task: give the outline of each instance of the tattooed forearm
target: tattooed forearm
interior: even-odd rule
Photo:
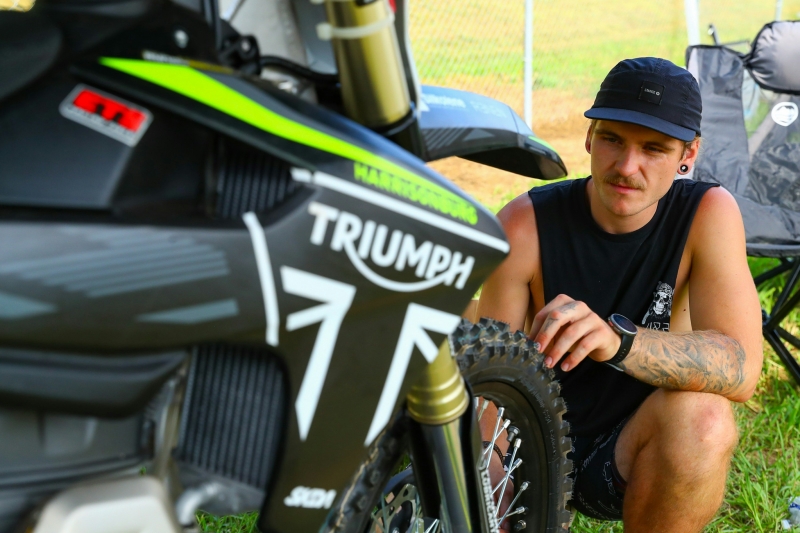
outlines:
[[[683,333],[670,333],[655,331],[648,329],[639,329],[629,356],[617,366],[641,381],[663,388],[720,394],[725,396],[735,394],[741,390],[745,382],[745,370],[746,356],[744,348],[738,341],[726,335],[713,331],[698,331]]]

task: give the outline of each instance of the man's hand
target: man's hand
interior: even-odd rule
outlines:
[[[551,369],[562,360],[561,369],[568,372],[587,357],[599,362],[611,360],[619,349],[621,342],[620,335],[611,328],[607,321],[596,314],[584,303],[561,294],[546,305],[535,315],[529,335],[538,345],[538,350],[545,354],[545,365]]]
[[[734,401],[745,401],[750,397],[757,374],[751,376],[748,384],[746,353],[741,343],[732,337],[716,331],[666,332],[640,328],[626,359],[617,365],[619,369],[641,381],[660,388],[720,394]],[[611,327],[585,304],[562,294],[555,298],[536,314],[529,335],[539,345],[537,349],[545,355],[545,366],[552,368],[561,361],[561,370],[570,371],[587,356],[598,362],[610,361],[620,348],[621,338]]]

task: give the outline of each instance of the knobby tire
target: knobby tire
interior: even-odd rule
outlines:
[[[535,350],[532,343],[523,332],[511,332],[507,324],[489,319],[482,319],[477,325],[463,319],[449,339],[458,366],[476,396],[481,395],[504,406],[508,417],[520,430],[520,435],[528,449],[528,455],[516,478],[530,481],[530,488],[521,496],[519,504],[528,507],[522,531],[526,533],[563,533],[569,529],[570,513],[567,507],[572,488],[572,464],[567,455],[571,448],[568,423],[563,420],[566,408],[552,370],[543,367],[543,355]],[[405,439],[407,433],[402,418],[389,424],[369,448],[367,460],[362,463],[330,512],[323,532],[364,533],[371,530],[369,523],[374,509],[379,505],[385,487],[401,458],[408,448]],[[512,526],[521,520],[515,519]]]

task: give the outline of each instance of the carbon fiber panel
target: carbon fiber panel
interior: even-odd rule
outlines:
[[[228,219],[238,218],[244,213],[250,211],[258,213],[268,212],[281,204],[295,192],[297,185],[291,178],[289,165],[284,161],[264,152],[226,138],[221,141],[220,145],[217,188],[216,212],[219,217]]]

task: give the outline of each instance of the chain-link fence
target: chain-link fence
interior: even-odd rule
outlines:
[[[622,58],[644,56],[665,57],[683,66],[688,37],[686,21],[688,0],[670,0],[646,3],[630,0],[534,0],[532,117],[534,130],[557,147],[573,175],[588,173],[588,158],[581,142],[588,122],[582,114],[590,106],[604,76]],[[415,56],[423,82],[478,92],[508,103],[522,116],[525,90],[523,82],[524,33],[524,0],[410,0],[411,34]],[[762,25],[774,19],[778,6],[781,19],[800,19],[800,0],[696,0],[700,41],[711,45],[712,39],[705,31],[712,22],[722,43],[752,38]]]
[[[535,9],[534,50],[533,121],[535,130],[553,143],[560,150],[573,174],[586,174],[589,170],[589,159],[582,146],[587,124],[581,113],[590,106],[604,76],[619,61],[627,57],[654,56],[667,58],[679,65],[685,65],[685,50],[688,44],[687,13],[691,0],[672,0],[665,2],[644,3],[622,0],[612,3],[602,0],[537,0]],[[713,40],[706,30],[713,23],[722,42],[752,40],[759,29],[776,17],[776,2],[769,0],[697,0],[696,6],[698,31],[701,43],[712,44]],[[784,19],[799,18],[800,0],[783,0],[780,16]]]
[[[523,79],[524,39],[524,0],[410,0],[410,32],[413,51],[422,83],[467,90],[495,98],[510,105],[522,115],[524,90]]]
[[[534,35],[533,126],[535,131],[555,146],[564,159],[571,174],[584,175],[589,174],[589,159],[582,144],[588,122],[582,113],[591,106],[602,79],[617,62],[628,57],[650,56],[665,57],[680,64],[687,41],[687,35],[683,0],[671,0],[664,2],[635,2],[628,0],[609,2],[602,0],[537,0],[534,11]]]

